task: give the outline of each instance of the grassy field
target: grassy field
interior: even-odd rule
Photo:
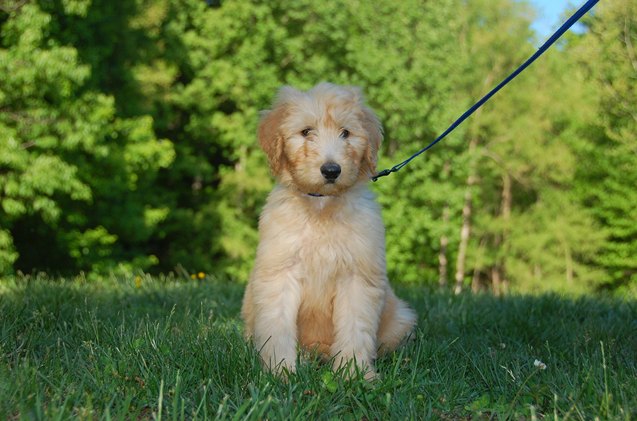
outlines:
[[[397,289],[417,310],[420,317],[416,339],[399,352],[376,362],[382,379],[370,384],[362,380],[346,380],[315,360],[302,363],[298,372],[285,383],[260,370],[255,352],[243,341],[238,316],[243,286],[208,278],[193,280],[137,278],[106,279],[101,282],[21,278],[0,280],[0,419],[303,419],[562,419],[637,419],[637,302],[606,299],[567,299],[554,296],[511,296],[500,299],[485,295],[452,295],[410,286]]]

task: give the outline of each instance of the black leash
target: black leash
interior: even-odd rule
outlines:
[[[538,50],[514,71],[471,107],[454,122],[444,132],[428,145],[411,156],[407,159],[389,169],[383,170],[371,178],[375,182],[379,178],[400,170],[415,158],[431,148],[450,133],[501,89],[511,81],[529,66],[556,42],[564,33],[593,7],[599,0],[589,0],[566,21]]]

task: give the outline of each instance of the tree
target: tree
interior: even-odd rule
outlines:
[[[49,269],[59,271],[100,269],[130,262],[135,267],[149,267],[155,259],[141,250],[129,251],[130,245],[141,242],[157,217],[157,210],[144,204],[144,198],[136,195],[136,190],[145,183],[151,183],[159,168],[168,166],[174,156],[169,142],[157,140],[152,129],[152,121],[147,117],[125,119],[118,117],[112,97],[90,89],[91,67],[81,62],[77,49],[60,43],[56,38],[60,30],[57,22],[36,3],[25,3],[3,12],[1,32],[0,67],[3,77],[0,83],[0,140],[3,150],[0,177],[2,208],[0,215],[4,252],[3,271],[9,270],[11,264],[20,269]],[[86,14],[88,2],[80,3],[64,3],[62,10],[70,16]]]
[[[107,272],[117,268],[168,271],[179,267],[245,279],[249,274],[257,241],[257,218],[273,180],[254,136],[261,109],[267,109],[280,86],[288,84],[304,89],[324,80],[361,87],[386,128],[379,169],[390,167],[426,145],[468,107],[532,53],[531,9],[526,3],[511,0],[367,2],[258,1],[148,0],[113,2],[106,0],[38,0],[0,4],[0,261],[0,272],[40,270]],[[636,284],[635,145],[635,6],[623,0],[598,6],[584,33],[568,36],[436,147],[401,171],[374,183],[386,222],[388,271],[393,280],[495,291],[561,289],[630,288]]]
[[[441,48],[453,48],[453,37],[449,35],[441,40],[435,27],[446,21],[453,22],[451,0],[422,8],[418,2],[385,2],[378,4],[335,2],[324,4],[313,2],[230,2],[218,7],[208,7],[203,1],[172,3],[160,36],[166,43],[167,67],[176,69],[167,114],[172,120],[166,124],[172,130],[159,133],[174,137],[178,155],[187,165],[174,167],[172,172],[163,174],[162,182],[206,186],[197,192],[182,188],[178,203],[183,204],[184,221],[175,221],[174,226],[182,230],[187,223],[208,223],[199,231],[205,236],[199,244],[174,242],[201,260],[213,254],[217,266],[236,278],[246,278],[256,246],[256,221],[263,199],[272,186],[264,157],[254,140],[259,111],[268,107],[279,87],[286,83],[305,89],[322,80],[361,86],[385,124],[387,131],[386,151],[394,153],[399,145],[415,146],[420,135],[433,133],[427,128],[444,109],[438,101],[450,83],[438,76],[446,72],[449,57]],[[389,225],[389,241],[398,241],[407,234],[404,218],[400,225]],[[392,262],[405,255],[404,248],[394,248],[397,252],[389,257]],[[428,244],[419,242],[418,249],[430,253]],[[400,204],[391,204],[390,213],[400,212]],[[204,206],[213,218],[202,217]],[[171,251],[182,262],[189,258]],[[387,16],[400,16],[407,25]],[[419,50],[409,53],[414,45],[419,45]]]
[[[593,111],[584,101],[577,74],[558,50],[552,50],[504,89],[472,117],[465,132],[467,172],[463,214],[456,271],[456,292],[470,283],[473,290],[487,287],[497,294],[512,288],[527,290],[544,290],[548,284],[552,288],[587,290],[595,279],[595,273],[589,260],[603,239],[596,233],[595,223],[587,215],[572,192],[576,165],[574,147],[579,142],[577,130],[582,127],[582,116]],[[465,89],[475,100],[508,74],[533,52],[528,8],[523,4],[503,2],[472,2],[466,9],[466,54]],[[573,111],[573,104],[578,104],[583,110]],[[493,27],[504,28],[500,31],[491,31]]]
[[[634,289],[637,284],[637,192],[637,145],[637,49],[637,5],[626,0],[600,3],[594,14],[585,21],[588,29],[584,35],[572,39],[569,49],[586,74],[586,80],[592,88],[588,100],[596,104],[597,112],[589,121],[583,134],[590,142],[578,149],[578,177],[581,181],[577,187],[582,201],[589,207],[591,213],[607,234],[607,240],[594,260],[597,265],[605,270],[606,275],[603,279],[606,288],[623,290]]]

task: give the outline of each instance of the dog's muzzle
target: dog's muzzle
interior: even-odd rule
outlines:
[[[320,168],[321,173],[328,183],[334,183],[341,173],[341,166],[333,162],[324,163]]]

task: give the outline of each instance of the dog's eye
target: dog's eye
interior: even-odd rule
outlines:
[[[345,129],[344,128],[341,132],[340,137],[344,138],[342,139],[347,139],[350,135],[350,134],[349,130]]]
[[[302,130],[301,133],[303,137],[308,137],[310,133],[312,130],[312,128],[309,128],[309,127]]]

